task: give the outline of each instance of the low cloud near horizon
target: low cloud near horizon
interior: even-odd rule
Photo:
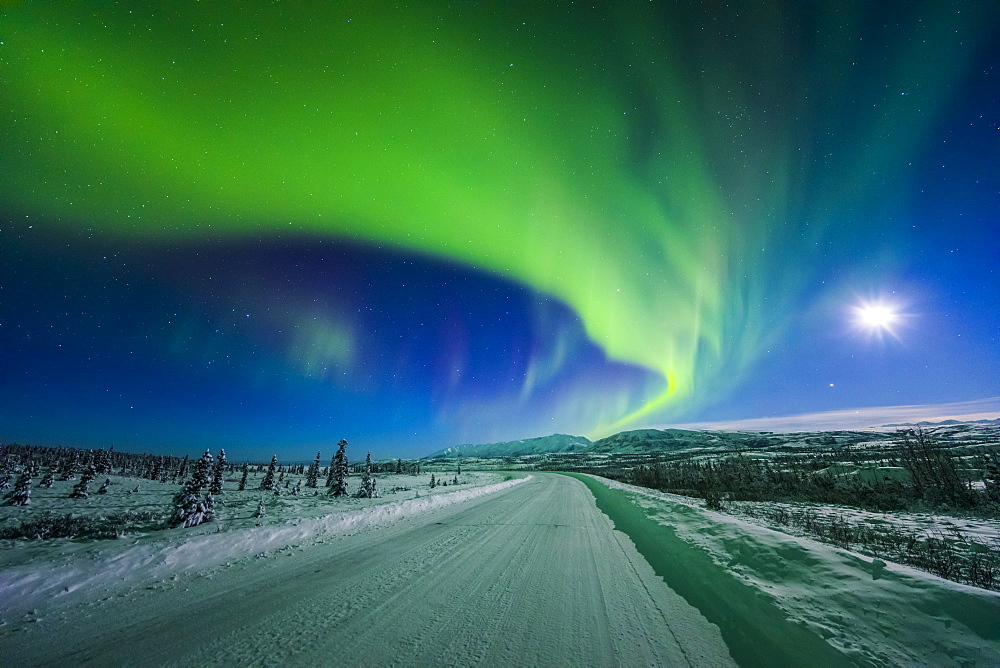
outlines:
[[[936,422],[946,420],[969,421],[1000,418],[1000,396],[975,400],[942,404],[869,407],[802,414],[798,415],[735,420],[664,425],[659,428],[671,428],[709,430],[741,430],[787,432],[874,428],[890,424],[913,423],[925,421]]]

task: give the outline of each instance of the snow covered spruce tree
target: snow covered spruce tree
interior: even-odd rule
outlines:
[[[308,488],[318,488],[319,471],[320,467],[321,453],[318,451],[314,460],[309,466],[305,486]]]
[[[328,467],[327,475],[325,485],[328,488],[332,488],[334,484],[336,477],[336,469],[337,457],[335,453]]]
[[[261,518],[266,516],[266,511],[263,497],[261,497],[259,501],[257,509],[254,515],[255,518]]]
[[[248,464],[244,463],[242,470],[242,476],[238,487],[238,491],[245,491],[248,477]]]
[[[81,474],[80,480],[78,482],[70,495],[71,498],[87,498],[89,495],[89,483],[92,482],[96,474],[95,470],[93,465],[88,465]]]
[[[175,479],[183,480],[186,474],[189,458],[186,454],[183,459],[175,473]]]
[[[347,496],[348,459],[346,453],[347,440],[342,439],[338,444],[338,449],[334,457],[332,466],[333,470],[333,482],[331,487],[330,494],[336,497]]]
[[[220,449],[219,457],[214,466],[212,481],[210,487],[209,493],[214,496],[218,496],[223,494],[223,477],[227,463],[226,457],[224,449]]]
[[[373,498],[376,496],[375,485],[375,480],[372,474],[372,466],[369,452],[366,456],[365,466],[360,487],[357,494],[358,498]]]
[[[110,453],[106,452],[102,449],[100,449],[93,455],[93,463],[96,474],[107,474],[111,472],[111,457]]]
[[[39,483],[40,487],[45,488],[51,488],[53,485],[55,476],[53,468],[50,467],[46,472]]]
[[[31,481],[30,472],[26,471],[21,473],[12,490],[4,497],[8,499],[8,505],[23,506],[30,505]]]
[[[270,463],[267,471],[261,485],[261,489],[267,491],[273,491],[276,486],[275,473],[277,464],[276,455],[274,455]]]
[[[98,490],[97,494],[107,494],[109,490],[109,487],[111,483],[110,478],[107,478]]]
[[[191,478],[174,498],[174,512],[170,520],[171,526],[193,527],[205,522],[210,521],[214,518],[214,498],[210,493],[203,495],[203,490],[210,485],[213,468],[213,457],[207,449],[200,459],[195,463]]]
[[[75,479],[76,475],[76,460],[74,454],[70,454],[60,462],[60,466],[59,481],[66,481]]]

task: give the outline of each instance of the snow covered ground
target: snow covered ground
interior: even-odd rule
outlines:
[[[379,475],[382,496],[374,499],[330,498],[322,487],[292,495],[283,487],[281,496],[254,488],[236,491],[238,476],[225,481],[225,493],[219,498],[216,520],[194,527],[130,533],[112,540],[69,539],[0,541],[0,626],[21,611],[34,610],[33,616],[43,615],[53,603],[111,595],[115,591],[191,571],[202,570],[238,559],[315,542],[333,534],[345,533],[475,498],[521,482],[496,473],[462,473],[458,485],[428,487],[429,475]],[[90,517],[130,511],[168,511],[179,484],[111,476],[111,491],[105,495],[95,494],[96,484],[87,499],[68,499],[74,481],[57,481],[52,488],[34,489],[30,507],[0,506],[3,527],[34,518],[46,512]],[[255,516],[260,499],[265,501],[266,515]],[[292,486],[303,476],[289,475]],[[438,472],[437,477],[455,480]],[[356,487],[356,478],[348,480]]]
[[[511,480],[495,492],[345,534],[337,533],[208,568],[189,571],[73,601],[58,597],[36,615],[17,612],[0,631],[0,665],[159,664],[184,665],[669,665],[722,666],[733,664],[718,629],[663,583],[623,535],[614,531],[582,483],[557,474],[539,474],[522,482]]]
[[[623,492],[657,522],[672,529],[679,538],[702,549],[720,569],[724,569],[774,603],[788,618],[813,630],[857,664],[864,665],[1000,666],[1000,594],[944,580],[922,571],[864,556],[803,537],[793,536],[729,515],[706,510],[700,501],[598,478],[601,483]],[[974,522],[962,524],[962,529],[987,538],[997,529]],[[921,526],[920,518],[908,518],[914,526]]]
[[[704,509],[699,501],[589,477],[588,485],[567,475],[544,473],[507,481],[504,474],[464,474],[477,484],[428,490],[425,479],[380,478],[380,489],[402,488],[375,501],[352,500],[336,507],[323,497],[277,497],[262,520],[251,517],[261,492],[228,492],[222,522],[189,530],[173,529],[105,541],[10,542],[0,553],[0,665],[76,664],[461,665],[1000,665],[1000,594],[977,589]],[[610,498],[620,506],[604,513]]]
[[[757,521],[755,517],[773,514],[774,510],[780,509],[789,513],[807,511],[819,518],[826,520],[841,518],[853,524],[864,524],[884,530],[897,529],[923,537],[956,539],[974,542],[1000,550],[1000,521],[978,518],[915,512],[876,512],[842,506],[808,503],[752,502],[741,501],[729,503],[729,510],[738,514],[747,515],[751,521],[773,528],[779,527],[765,521]],[[788,531],[788,527],[782,526],[779,530]]]

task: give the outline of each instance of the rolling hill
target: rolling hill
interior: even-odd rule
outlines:
[[[561,434],[546,436],[514,441],[485,444],[467,444],[447,448],[434,452],[423,459],[436,460],[464,458],[489,458],[512,457],[539,454],[577,452],[588,449],[593,443],[584,437]]]

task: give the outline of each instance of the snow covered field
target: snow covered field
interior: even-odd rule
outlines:
[[[842,506],[808,503],[757,502],[740,501],[729,503],[727,509],[736,514],[744,515],[756,523],[776,528],[773,523],[755,519],[762,515],[772,515],[781,510],[789,513],[808,511],[818,518],[828,521],[843,519],[853,524],[862,524],[886,530],[894,529],[924,537],[953,539],[959,541],[971,541],[1000,550],[1000,521],[971,517],[912,512],[877,512]],[[781,525],[781,531],[788,531],[789,527]]]
[[[32,617],[41,615],[52,603],[108,595],[119,589],[210,567],[246,557],[307,544],[328,536],[398,519],[487,494],[517,482],[499,473],[465,473],[461,476],[459,485],[428,487],[429,476],[386,474],[378,477],[383,496],[374,499],[330,498],[325,488],[303,490],[299,494],[264,492],[256,488],[236,491],[238,477],[226,481],[224,495],[219,498],[216,520],[196,527],[136,532],[109,540],[59,538],[48,540],[0,540],[0,629],[20,611],[33,610]],[[56,481],[52,488],[33,490],[31,506],[0,506],[1,527],[36,518],[45,512],[90,517],[131,511],[167,513],[179,484],[111,476],[110,492],[103,495],[92,492],[86,499],[68,498],[75,481]],[[264,499],[266,515],[255,517],[259,500]],[[292,485],[302,476],[289,475]],[[442,479],[455,479],[437,472]]]
[[[661,581],[623,535],[614,531],[583,484],[557,474],[540,474],[520,482],[512,479],[497,491],[347,533],[336,533],[210,567],[186,571],[75,600],[56,596],[37,616],[17,611],[2,629],[0,665],[52,664],[299,665],[732,665],[725,645],[716,628]]]
[[[463,665],[1000,665],[1000,596],[704,509],[698,501],[591,477],[584,483],[567,475],[544,473],[505,481],[506,474],[465,474],[475,485],[429,489],[425,484],[369,501],[352,500],[341,505],[319,497],[279,497],[261,520],[251,517],[261,492],[227,493],[221,522],[191,529],[175,529],[105,541],[18,541],[4,545],[0,587],[0,665],[76,664]],[[381,476],[380,490],[392,489],[394,476]]]
[[[730,515],[705,510],[701,501],[598,478],[603,485],[622,491],[657,522],[672,529],[680,539],[703,550],[719,569],[729,572],[782,610],[786,617],[814,631],[856,664],[867,665],[1000,666],[1000,594],[945,580],[919,570],[868,557],[802,537],[788,535]],[[981,523],[963,529],[993,535]]]

